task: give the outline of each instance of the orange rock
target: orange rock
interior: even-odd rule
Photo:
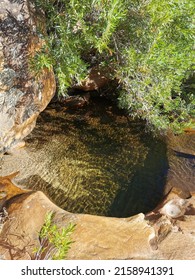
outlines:
[[[39,233],[44,223],[45,216],[47,212],[51,211],[55,213],[54,220],[58,227],[64,227],[70,222],[76,224],[75,230],[72,235],[73,243],[68,253],[68,259],[168,259],[195,259],[194,239],[195,217],[195,198],[193,195],[189,200],[192,209],[186,213],[182,219],[178,218],[173,221],[164,215],[154,215],[146,216],[141,213],[132,217],[126,218],[113,218],[81,214],[73,214],[61,209],[55,205],[40,191],[30,192],[26,192],[20,189],[10,182],[11,178],[17,174],[13,174],[6,177],[0,177],[0,182],[1,190],[7,192],[7,198],[9,198],[7,205],[8,218],[4,224],[0,236],[0,254],[3,259],[34,259],[34,248],[40,247]],[[175,197],[173,192],[170,197]]]
[[[108,84],[111,79],[109,78],[109,74],[110,70],[107,68],[108,69],[103,69],[98,66],[92,68],[91,69],[87,78],[80,84],[73,86],[73,88],[78,89],[84,91],[92,91],[97,90],[103,87]]]
[[[17,195],[22,194],[28,192],[27,190],[23,190],[15,185],[13,184],[11,180],[18,175],[19,172],[16,172],[12,174],[7,176],[3,177],[0,176],[0,204],[2,208],[4,202],[7,201],[13,197],[15,197]]]
[[[188,134],[195,134],[195,128],[188,128],[184,129],[184,132]]]

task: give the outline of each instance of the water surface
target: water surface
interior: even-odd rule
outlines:
[[[16,154],[3,156],[2,171],[2,176],[20,169],[20,174],[15,181],[21,186],[28,186],[29,188],[42,190],[57,204],[64,209],[72,212],[121,217],[127,217],[142,212],[146,213],[154,208],[163,197],[170,171],[170,164],[175,167],[175,160],[179,166],[180,156],[167,151],[167,146],[164,141],[153,137],[145,132],[145,127],[143,122],[133,120],[125,116],[123,111],[119,110],[107,100],[96,98],[91,101],[89,105],[81,109],[73,110],[54,105],[49,106],[38,118],[37,125],[33,131],[28,137],[26,147]],[[193,184],[193,174],[190,173],[188,180]],[[170,177],[173,183],[174,171]],[[169,162],[168,156],[173,160]]]

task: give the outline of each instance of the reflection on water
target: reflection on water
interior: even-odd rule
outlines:
[[[145,133],[143,123],[131,120],[105,100],[94,99],[88,107],[73,111],[60,108],[47,108],[40,116],[35,129],[28,138],[26,148],[15,156],[8,155],[4,157],[2,172],[7,173],[20,169],[21,173],[17,180],[20,185],[27,185],[31,188],[43,190],[53,201],[66,210],[73,212],[86,213],[109,216],[126,217],[141,212],[147,212],[154,208],[162,197],[164,189],[168,167],[166,145],[162,142]]]

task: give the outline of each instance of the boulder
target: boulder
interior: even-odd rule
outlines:
[[[38,34],[38,26],[44,28],[43,15],[36,13],[30,1],[28,0],[16,1],[2,0],[0,10],[0,154],[4,153],[10,148],[17,144],[26,136],[31,132],[35,125],[39,113],[43,111],[55,93],[55,78],[52,70],[44,69],[37,76],[31,69],[30,62],[37,50],[39,50],[44,43],[43,39]]]
[[[10,181],[14,175],[10,177],[0,177],[0,196],[1,208],[7,211],[7,217],[2,226],[0,234],[0,259],[34,259],[34,249],[40,246],[39,233],[44,223],[46,213],[51,211],[55,213],[54,222],[59,228],[66,227],[70,222],[76,225],[74,232],[72,234],[73,243],[68,253],[68,259],[156,259],[195,259],[194,239],[195,229],[195,196],[193,195],[187,201],[188,206],[181,217],[173,219],[168,216],[161,213],[161,210],[168,201],[173,200],[180,200],[176,191],[171,192],[159,206],[151,212],[146,215],[141,213],[137,215],[127,218],[113,218],[81,214],[74,214],[61,209],[51,202],[42,192],[38,191],[21,190]]]
[[[105,68],[105,69],[98,66],[95,66],[90,69],[88,77],[79,84],[74,85],[72,89],[76,89],[84,91],[92,91],[99,90],[107,85],[108,85],[109,82],[111,82],[111,69],[109,68]]]

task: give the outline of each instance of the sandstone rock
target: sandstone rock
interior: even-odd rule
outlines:
[[[168,217],[173,218],[178,218],[184,216],[188,208],[188,200],[187,200],[180,198],[176,198],[167,202],[163,207],[160,212]]]
[[[86,93],[80,96],[76,95],[78,96],[71,96],[61,101],[62,106],[66,107],[64,108],[73,109],[78,109],[83,107],[89,103],[90,95],[87,91]]]
[[[98,90],[102,88],[108,84],[108,82],[110,82],[109,74],[110,70],[108,69],[101,69],[101,68],[97,66],[92,68],[91,69],[87,78],[80,84],[73,86],[74,89],[78,89],[84,91],[91,91]]]
[[[167,183],[165,187],[165,192],[167,192],[174,187],[178,187],[176,188],[181,190],[180,191],[182,198],[188,198],[191,192],[195,192],[195,175],[194,171],[195,161],[195,134],[187,133],[176,135],[170,133],[167,137],[167,147],[169,162],[169,170],[167,179]]]
[[[43,45],[43,40],[38,36],[37,27],[38,25],[42,24],[43,15],[38,15],[33,9],[32,5],[29,0],[16,1],[2,0],[1,2],[0,13],[0,153],[3,153],[30,133],[34,127],[38,116],[41,111],[43,111],[53,96],[55,91],[55,81],[53,72],[46,69],[42,71],[38,77],[31,71],[29,65],[30,60],[38,49]]]
[[[193,195],[189,200],[190,207],[183,217],[173,220],[164,215],[160,214],[160,210],[167,201],[176,198],[175,191],[169,194],[159,207],[159,209],[145,215],[141,213],[135,216],[128,218],[111,218],[98,216],[79,214],[73,214],[59,208],[55,205],[40,191],[33,192],[22,190],[16,187],[14,192],[14,185],[9,177],[0,177],[0,185],[5,187],[1,190],[8,193],[9,197],[2,203],[8,213],[8,218],[4,224],[0,236],[0,253],[1,259],[34,259],[33,249],[39,245],[39,233],[43,225],[46,213],[52,210],[55,214],[54,222],[60,227],[64,227],[71,222],[77,225],[72,235],[74,241],[68,254],[68,259],[195,259],[194,239],[195,233],[195,198]],[[12,191],[9,190],[11,185]]]
[[[195,134],[195,128],[185,128],[184,131],[186,133],[191,134]]]

